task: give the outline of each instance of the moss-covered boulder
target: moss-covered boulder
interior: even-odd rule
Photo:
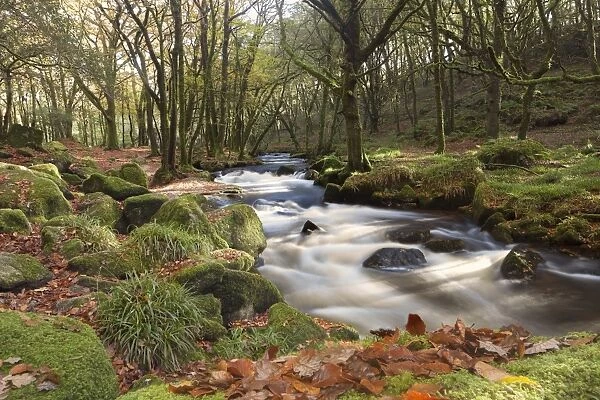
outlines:
[[[173,227],[197,236],[199,241],[204,245],[207,251],[211,251],[229,247],[227,238],[223,236],[219,235],[219,225],[210,223],[214,220],[209,220],[200,206],[205,203],[206,199],[202,196],[196,195],[184,195],[174,199],[170,200],[163,204],[159,210],[154,216],[156,223],[161,225]]]
[[[27,235],[31,233],[31,226],[26,216],[21,209],[0,209],[0,233],[18,233]]]
[[[34,369],[46,368],[56,375],[58,383],[55,389],[47,391],[38,390],[37,385],[41,383],[40,375],[34,382],[19,389],[12,387],[8,390],[7,400],[114,400],[118,395],[118,382],[110,361],[103,346],[92,329],[87,325],[73,319],[62,317],[53,317],[36,314],[27,314],[0,310],[0,359],[6,359],[10,357],[19,357],[21,363],[28,364]]]
[[[89,218],[97,221],[100,225],[112,228],[115,228],[117,223],[121,217],[121,209],[119,203],[111,197],[101,192],[96,192],[92,193],[87,193],[81,200],[78,205],[78,211]]]
[[[472,213],[475,220],[478,224],[482,224],[490,217],[494,214],[497,213],[503,214],[497,209],[504,204],[503,200],[503,196],[501,192],[486,182],[482,182],[477,187],[475,191],[472,203]]]
[[[568,217],[561,221],[556,227],[556,231],[553,237],[553,240],[559,243],[570,245],[580,245],[586,243],[590,238],[592,231],[592,225],[586,220],[579,217]]]
[[[156,212],[168,201],[168,197],[163,194],[154,193],[144,194],[144,195],[129,197],[123,203],[123,222],[127,231],[131,228],[139,227],[151,221]]]
[[[332,183],[327,183],[324,193],[323,198],[323,202],[338,203],[343,202],[343,196],[341,193],[342,186]]]
[[[346,179],[342,187],[342,194],[347,201],[359,203],[371,203],[373,194],[377,192],[383,192],[387,190],[399,190],[405,186],[414,184],[412,171],[407,166],[386,166],[372,170],[371,172],[352,175]]]
[[[250,271],[254,266],[255,262],[254,257],[247,253],[243,251],[229,248],[225,249],[221,249],[211,252],[210,256],[217,261],[221,262],[225,268],[229,269],[245,271]]]
[[[216,261],[212,263],[207,263],[184,269],[176,274],[174,279],[199,294],[211,294],[220,300],[223,318],[226,323],[236,320],[250,318],[257,313],[264,312],[272,305],[283,300],[281,293],[274,285],[259,274],[227,269],[220,263]]]
[[[303,313],[283,302],[279,302],[271,306],[268,311],[268,325],[273,331],[278,333],[285,337],[287,342],[292,349],[307,342],[313,342],[325,339],[327,335],[324,329],[319,326],[311,317]]]
[[[536,270],[538,265],[545,260],[536,252],[521,246],[517,246],[510,251],[503,261],[500,268],[503,276],[508,279],[532,279],[535,275]]]
[[[81,185],[83,183],[84,179],[75,174],[69,173],[61,173],[62,178],[68,185],[77,186]]]
[[[0,208],[6,208],[21,209],[29,219],[40,220],[66,214],[70,214],[72,210],[71,206],[57,185],[50,177],[43,173],[32,171],[24,167],[8,164],[0,163]]]
[[[74,174],[78,176],[83,179],[87,179],[94,174],[103,174],[102,170],[94,159],[89,157],[85,157],[76,160],[69,166],[69,172]]]
[[[25,126],[18,124],[13,124],[8,131],[6,138],[7,143],[12,146],[17,148],[29,146],[36,147],[41,147],[44,139],[43,131],[30,127]]]
[[[340,169],[344,167],[345,163],[338,157],[334,155],[329,155],[317,161],[310,166],[309,169],[315,170],[322,173],[328,170]]]
[[[122,249],[116,249],[81,255],[73,258],[68,261],[68,268],[79,273],[92,276],[102,276],[120,278],[124,278],[129,274],[136,272],[142,272],[149,266],[144,266],[142,262],[135,253]]]
[[[111,177],[94,173],[82,183],[82,189],[84,193],[102,192],[110,196],[116,200],[121,201],[133,196],[137,196],[149,193],[148,189],[142,186],[136,185],[117,177]]]
[[[122,165],[119,170],[119,177],[131,183],[148,188],[148,177],[146,173],[140,166],[140,165],[134,162],[130,162]]]
[[[81,274],[78,276],[77,285],[82,287],[90,289],[97,292],[109,293],[119,282],[115,279],[111,279],[106,277],[98,276],[90,276]]]
[[[69,172],[69,167],[75,162],[75,158],[70,154],[67,147],[63,144],[57,141],[52,141],[43,144],[41,149],[48,154],[44,158],[44,162],[50,163],[56,166],[60,173],[65,173]]]
[[[30,167],[29,168],[29,169],[47,174],[57,179],[62,179],[62,177],[58,169],[54,164],[48,163],[45,163],[41,164],[37,164]]]
[[[29,255],[0,252],[0,291],[9,291],[19,289],[23,287],[38,287],[42,286],[52,278],[52,273],[46,268],[35,258]]]
[[[496,168],[508,167],[513,165],[528,167],[536,161],[544,157],[548,150],[539,142],[530,139],[522,140],[518,140],[507,138],[502,138],[486,142],[482,146],[477,155],[478,159],[489,167]]]
[[[213,212],[209,213],[209,219],[214,225],[215,229],[219,236],[223,238],[231,248],[244,251],[256,258],[266,247],[266,238],[264,234],[262,223],[255,211],[251,206],[243,204],[235,204]]]

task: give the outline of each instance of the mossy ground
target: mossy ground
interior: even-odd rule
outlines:
[[[93,330],[88,326],[72,319],[59,317],[55,318],[0,310],[0,359],[11,357],[20,357],[24,363],[30,363],[35,367],[47,366],[59,376],[61,382],[56,389],[49,392],[39,392],[34,384],[17,390],[11,388],[7,400],[33,400],[37,399],[52,400],[114,400],[118,394],[117,379],[104,349]]]

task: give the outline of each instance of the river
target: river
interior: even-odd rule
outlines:
[[[467,218],[457,213],[439,213],[378,208],[362,206],[322,203],[323,189],[298,175],[278,176],[274,173],[282,165],[293,166],[297,171],[307,167],[303,160],[290,158],[288,154],[270,154],[263,157],[265,165],[225,171],[215,180],[240,186],[244,191],[241,201],[253,205],[262,221],[269,245],[261,256],[265,262],[258,270],[279,288],[288,303],[311,315],[352,325],[365,335],[371,329],[404,326],[408,313],[419,313],[431,329],[443,323],[453,323],[458,316],[466,323],[497,328],[510,323],[519,324],[539,335],[560,335],[572,330],[600,330],[600,269],[596,260],[570,258],[547,250],[541,252],[546,261],[539,268],[535,279],[529,282],[506,280],[500,275],[499,265],[511,248],[495,241]],[[381,247],[420,248],[427,260],[425,267],[409,272],[383,272],[362,268],[362,261]],[[405,245],[388,241],[385,237],[385,231],[402,227],[409,229],[430,229],[434,237],[461,238],[466,244],[466,251],[447,254],[434,253],[420,245]],[[305,220],[311,220],[324,230],[307,236],[300,233]]]

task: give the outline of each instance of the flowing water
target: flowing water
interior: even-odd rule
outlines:
[[[282,165],[294,166],[298,171],[306,166],[302,160],[289,158],[287,154],[272,154],[264,157],[265,165],[241,170],[224,171],[216,180],[240,186],[245,190],[241,201],[253,205],[262,221],[269,243],[262,255],[265,264],[258,270],[280,289],[288,303],[309,314],[327,319],[351,324],[365,334],[370,329],[403,326],[409,313],[419,313],[431,329],[460,317],[467,323],[492,327],[513,323],[520,324],[538,334],[551,335],[576,330],[600,330],[600,266],[598,260],[574,259],[542,250],[546,262],[538,268],[536,279],[526,283],[503,279],[498,267],[511,248],[497,242],[466,218],[458,214],[406,211],[359,206],[322,203],[323,189],[302,178],[300,174],[278,177],[274,172]],[[420,248],[427,260],[425,267],[409,272],[384,272],[362,268],[362,261],[382,247]],[[385,231],[402,227],[413,229],[429,229],[436,238],[461,238],[466,244],[466,251],[446,254],[434,253],[420,245],[404,245],[386,240]],[[307,236],[299,233],[308,218],[324,230]]]

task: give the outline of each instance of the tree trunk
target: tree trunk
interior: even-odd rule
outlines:
[[[437,18],[438,0],[430,0],[427,4],[431,26],[432,55],[433,67],[434,89],[435,96],[434,100],[436,107],[436,125],[437,147],[435,153],[438,154],[443,154],[445,151],[445,136],[444,111],[442,91],[442,76],[443,72],[441,64],[440,47],[440,43]]]
[[[12,119],[12,115],[13,93],[13,79],[11,70],[4,70],[5,88],[6,102],[6,106],[5,113],[2,120],[0,124],[0,137],[6,137]]]

